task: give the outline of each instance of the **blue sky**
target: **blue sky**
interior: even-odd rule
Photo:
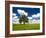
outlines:
[[[25,8],[25,7],[14,7],[12,8],[12,12],[13,14],[12,15],[15,16],[12,18],[14,21],[13,22],[15,21],[15,19],[20,19],[18,18],[19,15],[22,15],[24,14],[29,17],[27,17],[29,20],[32,20],[32,22],[34,22],[34,23],[37,22],[37,23],[40,23],[40,8]],[[34,21],[36,21],[34,22]],[[17,21],[17,20],[16,21]]]
[[[13,7],[12,11],[13,10],[12,12],[17,14],[16,15],[16,16],[20,16],[19,15],[17,11],[18,9],[23,10],[28,13],[28,16],[31,16],[35,14],[40,13],[40,8],[30,8],[18,7]]]

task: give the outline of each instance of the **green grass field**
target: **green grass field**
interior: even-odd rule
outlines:
[[[40,24],[13,24],[13,31],[22,30],[39,30],[40,28]]]

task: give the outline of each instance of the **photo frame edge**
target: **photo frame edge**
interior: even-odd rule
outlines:
[[[44,3],[40,3],[36,4],[36,2],[35,5],[42,5],[43,7],[43,19],[44,17],[43,22],[43,33],[39,33],[35,34],[37,33],[33,34],[25,34],[19,35],[21,34],[16,35],[15,33],[15,35],[11,35],[9,34],[10,30],[9,28],[11,27],[9,27],[10,21],[9,23],[10,19],[9,21],[10,16],[8,8],[9,10],[9,7],[10,9],[9,4],[13,4],[12,3],[14,4],[16,3],[13,3],[13,0],[12,2],[10,1],[5,1],[5,37],[10,37],[14,36],[12,37],[16,36],[14,37],[23,36],[27,36],[38,35],[44,35],[45,33],[45,8]],[[30,5],[31,4],[29,3],[33,3],[31,5],[34,4],[33,2],[24,2],[27,3]],[[22,3],[23,5],[23,2],[19,2],[19,3]],[[14,1],[15,2],[18,3],[18,2]],[[8,12],[8,13],[7,14],[7,12]]]

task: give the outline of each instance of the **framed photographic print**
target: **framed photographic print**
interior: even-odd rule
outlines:
[[[6,31],[5,34],[6,37],[15,37],[22,36],[26,36],[39,35],[44,35],[45,33],[45,10],[44,3],[40,3],[30,2],[26,2],[12,1],[6,1],[5,6],[5,28],[6,26],[5,31]]]

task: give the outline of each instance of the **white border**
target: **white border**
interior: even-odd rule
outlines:
[[[32,5],[22,5],[14,4],[10,4],[10,34],[17,34],[28,33],[35,33],[42,32],[42,14],[43,16],[42,11],[42,6],[38,6]],[[28,8],[26,7],[31,8],[40,8],[40,30],[29,30],[17,31],[12,31],[12,7],[23,7]]]

